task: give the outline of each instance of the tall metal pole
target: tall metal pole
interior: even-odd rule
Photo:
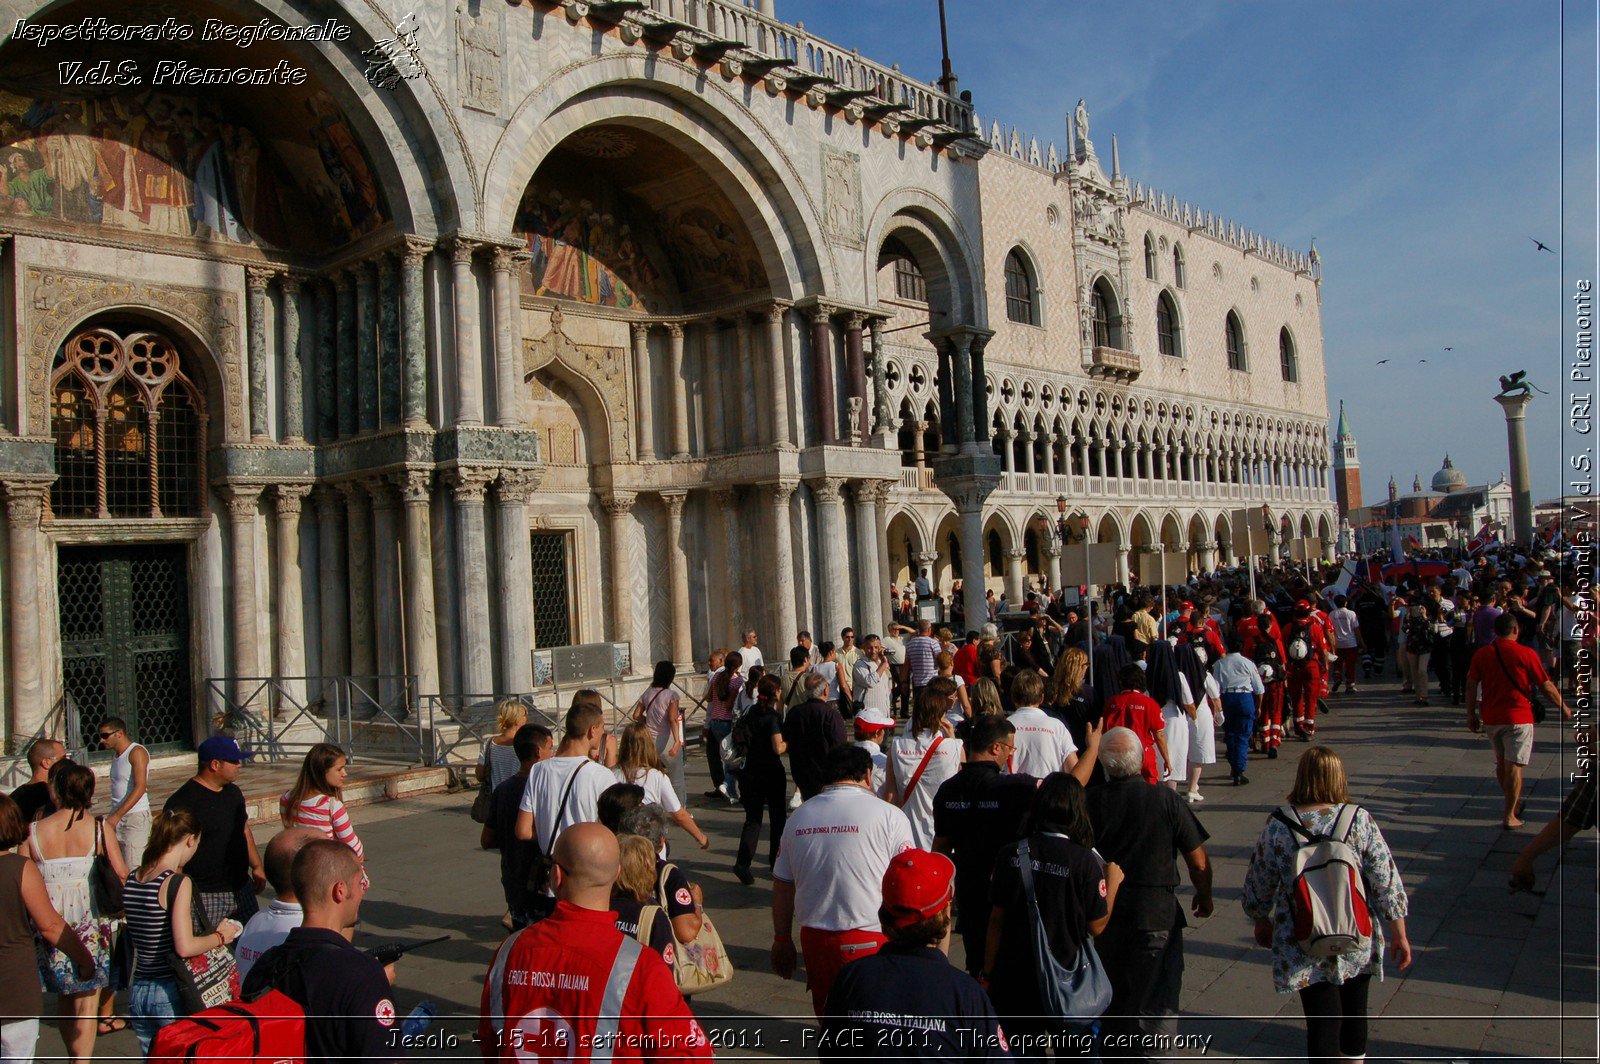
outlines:
[[[956,79],[953,73],[949,52],[945,4],[945,0],[938,0],[939,21],[941,41],[942,57],[941,77],[939,83],[942,92],[953,96]]]

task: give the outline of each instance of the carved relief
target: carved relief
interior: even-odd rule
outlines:
[[[151,308],[182,323],[207,345],[213,360],[208,372],[221,371],[222,412],[225,443],[243,442],[248,437],[239,344],[239,306],[235,294],[207,288],[141,282],[30,266],[25,283],[25,323],[22,332],[28,343],[26,378],[29,435],[48,436],[50,411],[48,381],[55,355],[71,330],[89,316],[111,308]]]
[[[500,16],[496,12],[475,17],[468,14],[465,7],[457,7],[457,18],[459,89],[463,106],[498,114],[502,102],[501,83],[502,58],[503,51]]]
[[[524,341],[524,379],[528,378],[553,362],[559,363],[573,374],[591,384],[602,400],[607,418],[611,453],[618,460],[629,453],[628,378],[628,356],[625,348],[578,344],[563,332],[563,316],[559,308],[552,313],[550,330],[540,339]]]
[[[824,218],[827,232],[836,242],[857,248],[864,246],[862,231],[862,214],[859,161],[854,155],[828,150],[823,155]]]

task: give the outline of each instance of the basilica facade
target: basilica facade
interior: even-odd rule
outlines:
[[[539,0],[427,5],[395,22],[372,4],[291,0],[68,1],[42,12],[13,0],[0,6],[0,201],[0,476],[5,505],[0,696],[11,753],[35,736],[121,714],[146,743],[183,749],[209,729],[218,699],[249,705],[261,677],[314,699],[318,677],[371,677],[371,686],[458,698],[535,689],[537,650],[608,642],[631,674],[662,658],[688,664],[752,626],[772,653],[799,630],[882,629],[890,586],[925,568],[943,589],[962,579],[968,600],[1068,576],[1055,517],[1116,549],[1098,584],[1137,573],[1140,552],[1184,553],[1195,570],[1235,561],[1238,513],[1269,507],[1282,541],[1333,543],[1318,261],[1131,180],[1079,102],[1061,147],[999,125],[961,96],[783,22],[767,0]]]

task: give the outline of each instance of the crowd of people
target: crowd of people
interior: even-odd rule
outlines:
[[[799,632],[784,664],[769,668],[754,631],[708,659],[702,734],[690,735],[688,694],[668,661],[616,724],[598,691],[577,691],[556,735],[515,699],[502,700],[475,769],[482,848],[498,852],[506,937],[485,976],[478,1036],[485,1055],[506,1060],[615,1043],[644,1058],[708,1058],[713,1050],[686,997],[726,982],[732,969],[699,887],[671,857],[675,835],[704,850],[710,842],[692,814],[684,763],[692,742],[703,741],[711,785],[699,803],[738,803],[744,815],[731,873],[746,888],[769,866],[772,971],[787,980],[802,964],[825,1055],[989,1058],[1023,1054],[1155,1056],[1172,1046],[1182,988],[1184,926],[1214,911],[1201,781],[1220,757],[1235,788],[1249,785],[1251,760],[1277,758],[1285,742],[1304,742],[1290,793],[1261,829],[1246,872],[1242,908],[1270,956],[1275,989],[1300,995],[1310,1059],[1358,1059],[1365,1053],[1367,988],[1388,955],[1401,970],[1410,964],[1407,893],[1377,821],[1352,799],[1341,758],[1325,741],[1329,705],[1390,673],[1418,708],[1437,690],[1491,746],[1507,830],[1522,827],[1521,785],[1543,699],[1570,718],[1560,684],[1593,641],[1586,594],[1560,563],[1490,556],[1470,565],[1213,572],[1168,589],[1110,586],[1098,598],[1037,588],[961,635],[925,616],[833,642]],[[209,992],[251,1001],[274,989],[304,1008],[307,1059],[393,1059],[402,1055],[388,966],[352,941],[369,881],[364,847],[342,798],[349,760],[336,745],[314,745],[279,804],[281,829],[259,847],[238,782],[247,754],[226,734],[200,743],[195,774],[153,811],[147,750],[113,717],[96,734],[111,755],[109,814],[94,816],[96,775],[48,739],[27,752],[32,777],[0,806],[0,999],[5,1017],[37,1016],[50,991],[70,1058],[91,1060],[96,1037],[130,1026],[146,1053]],[[1333,898],[1362,917],[1321,935],[1307,933],[1305,848],[1334,845],[1360,887]],[[1531,888],[1535,858],[1595,823],[1594,781],[1587,775],[1513,866],[1512,889]],[[38,1020],[0,1022],[0,1057],[32,1059]],[[907,594],[911,608],[937,598],[923,580]]]

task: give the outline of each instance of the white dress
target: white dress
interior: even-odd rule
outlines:
[[[1163,706],[1163,714],[1165,725],[1165,741],[1171,761],[1170,769],[1165,779],[1182,783],[1186,781],[1190,743],[1191,725],[1190,719],[1178,703],[1169,703]],[[1182,702],[1192,705],[1193,697],[1186,678],[1181,673],[1177,676]]]
[[[1204,680],[1205,694],[1196,704],[1196,718],[1190,725],[1190,739],[1188,751],[1188,759],[1191,765],[1210,765],[1216,763],[1215,723],[1210,700],[1212,696],[1220,699],[1220,691],[1213,677],[1208,672]]]

